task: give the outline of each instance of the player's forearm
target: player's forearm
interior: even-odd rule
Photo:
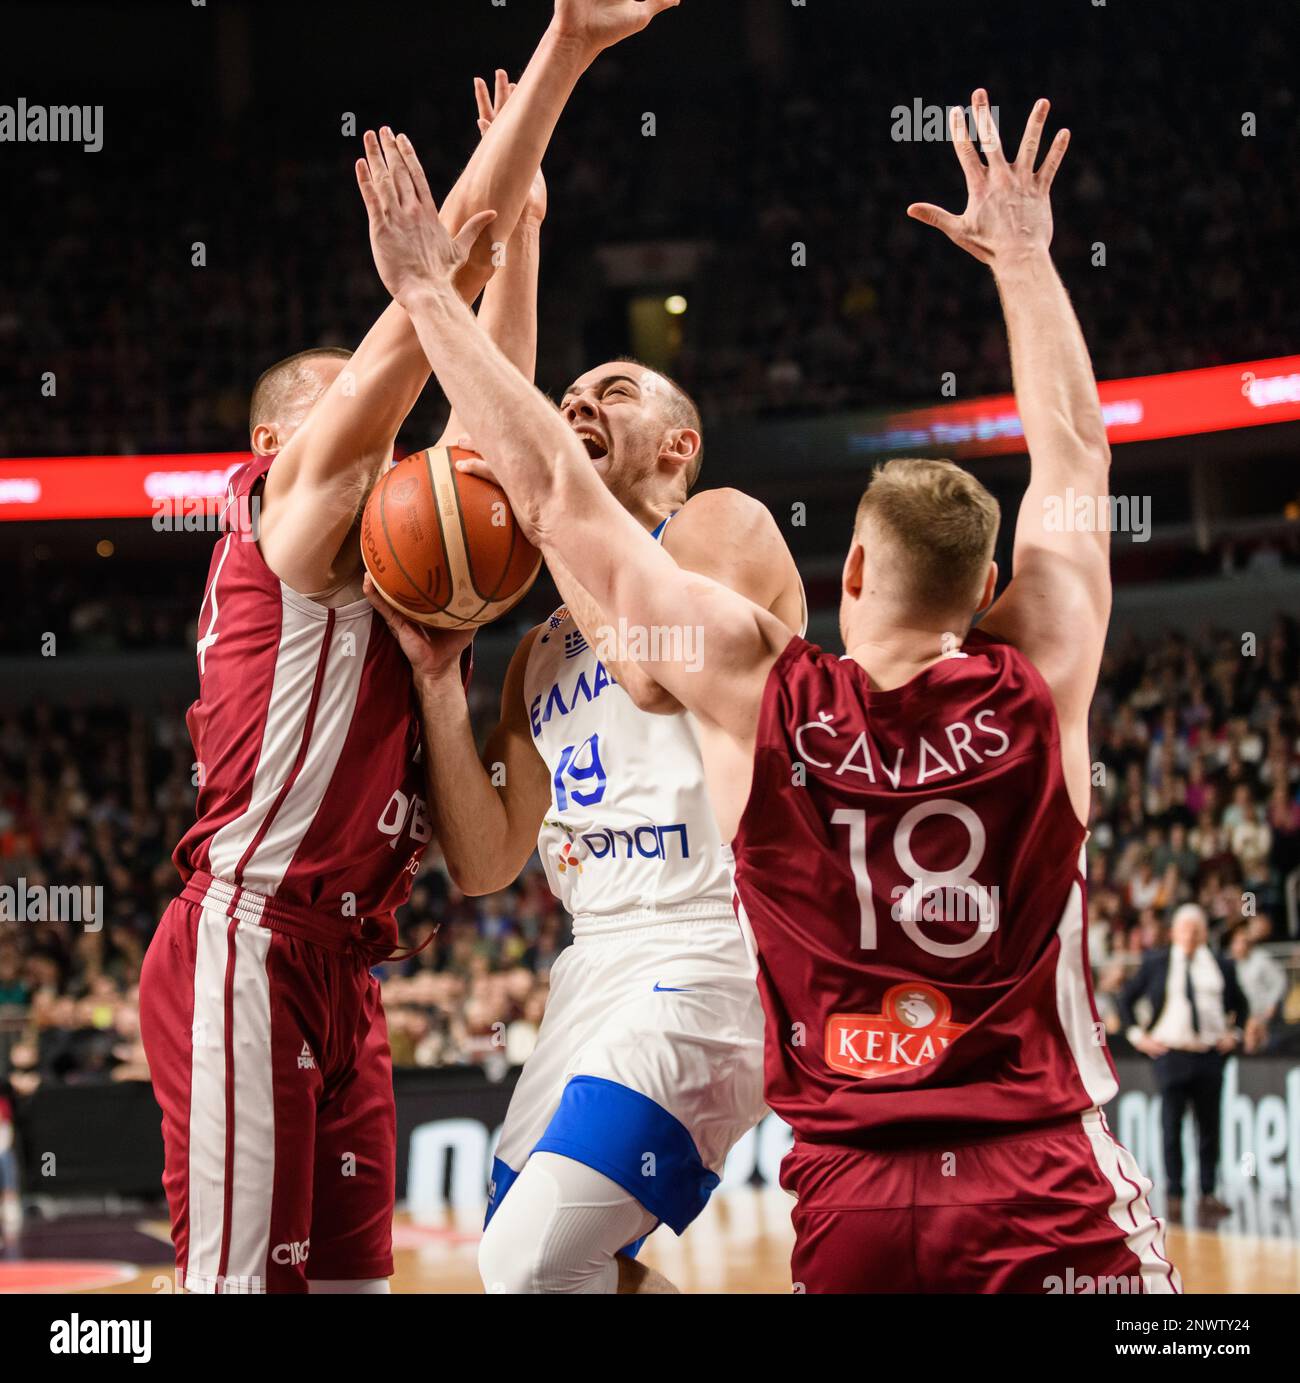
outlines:
[[[509,361],[531,382],[535,375],[537,343],[537,298],[540,252],[540,224],[522,220],[511,239],[504,264],[489,282],[477,315],[478,324],[496,344]],[[453,444],[469,430],[453,407],[442,437]]]
[[[416,688],[423,728],[423,750],[430,810],[449,874],[461,891],[471,894],[489,892],[511,881],[515,873],[498,883],[501,863],[508,854],[509,818],[501,796],[480,759],[474,736],[463,684],[458,669],[435,679],[417,679]]]
[[[1111,458],[1092,365],[1084,337],[1067,293],[1046,250],[999,267],[995,273],[1008,331],[1017,404],[1033,468],[1060,474],[1062,485],[1073,480],[1104,479]]]
[[[532,221],[521,221],[510,240],[504,265],[488,285],[479,314],[481,324],[511,362],[531,380],[535,372],[537,343],[537,298],[540,252],[540,226]],[[368,350],[362,364],[377,387],[370,390],[375,417],[373,424],[380,437],[395,437],[429,379],[429,362],[407,313],[393,302],[381,317],[356,354],[360,356],[373,336],[373,367]],[[458,282],[457,289],[467,304],[473,301],[465,285]]]
[[[355,438],[355,452],[361,453],[391,445],[429,378],[428,364],[408,315],[395,303],[390,303],[363,339],[344,369],[344,377],[350,377],[335,401],[336,416],[330,420],[331,431]],[[340,465],[347,465],[350,459],[342,447],[334,450]]]
[[[476,211],[489,208],[497,211],[497,218],[478,239],[470,259],[458,276],[458,287],[471,303],[493,275],[492,244],[508,242],[526,203],[528,193],[564,107],[593,55],[573,39],[557,33],[553,26],[546,31],[503,111],[496,117],[442,206],[441,217],[454,234]]]
[[[532,382],[536,372],[541,225],[532,219],[520,220],[506,250],[504,263],[488,285],[478,315],[479,324],[526,379]]]
[[[498,215],[476,243],[471,259],[457,279],[456,289],[467,304],[474,302],[493,278],[493,243],[507,244],[501,289],[482,304],[489,317],[483,324],[501,344],[508,357],[531,379],[536,367],[536,297],[539,269],[540,227],[521,218],[534,179],[561,112],[590,58],[575,42],[547,31],[507,106],[493,122],[442,206],[441,217],[454,233],[477,211],[491,207]],[[383,367],[374,371],[380,387],[367,391],[371,396],[367,426],[381,447],[384,439],[395,437],[429,378],[428,361],[406,311],[391,303],[356,353],[374,354]],[[520,320],[510,321],[511,312],[518,312]]]
[[[355,393],[342,392],[339,425],[358,431],[357,451],[388,450],[429,379],[429,362],[406,311],[391,302],[353,355],[348,367],[355,385]],[[532,221],[521,221],[510,241],[502,269],[489,281],[479,313],[480,322],[508,357],[530,380],[535,372],[537,341],[537,292],[539,277],[540,226]],[[458,279],[457,290],[468,305],[476,298],[479,289]],[[340,465],[348,464],[347,456],[340,456]]]

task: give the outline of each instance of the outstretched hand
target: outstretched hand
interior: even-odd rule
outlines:
[[[497,216],[495,211],[483,210],[468,219],[454,238],[444,226],[411,141],[403,134],[396,136],[385,125],[377,138],[373,130],[364,133],[365,158],[356,162],[356,176],[368,217],[372,250],[379,275],[393,298],[400,303],[417,291],[452,279],[469,258],[470,251],[480,233]]]
[[[1036,102],[1026,126],[1014,164],[1007,161],[991,111],[987,91],[981,88],[973,93],[972,104],[980,145],[987,162],[982,162],[968,134],[965,114],[960,106],[950,111],[950,128],[954,147],[965,177],[969,202],[960,216],[928,203],[914,203],[907,208],[907,216],[934,226],[977,259],[997,270],[1049,248],[1053,232],[1049,192],[1069,144],[1069,130],[1058,131],[1038,171],[1034,167],[1050,105],[1045,98]]]
[[[599,52],[642,30],[660,13],[679,4],[681,0],[556,0],[554,26],[561,36],[576,40],[593,59]]]

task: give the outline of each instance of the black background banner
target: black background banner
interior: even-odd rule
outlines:
[[[33,1195],[159,1197],[163,1162],[159,1110],[147,1083],[43,1088],[17,1102],[18,1142],[25,1193]],[[431,1170],[442,1182],[433,1193],[451,1194],[454,1179],[467,1171],[455,1166],[458,1154],[482,1159],[485,1186],[491,1139],[504,1119],[516,1073],[499,1082],[491,1082],[478,1068],[395,1071],[398,1139],[397,1198],[406,1198],[413,1151],[421,1160],[422,1176]],[[1280,1057],[1228,1062],[1224,1102],[1224,1174],[1265,1178],[1300,1193],[1300,1064]],[[1143,1169],[1159,1186],[1158,1103],[1151,1062],[1129,1057],[1118,1062],[1122,1092],[1107,1110],[1113,1133],[1133,1151]],[[760,1129],[769,1150],[780,1129]],[[771,1156],[756,1159],[760,1168],[771,1162]]]

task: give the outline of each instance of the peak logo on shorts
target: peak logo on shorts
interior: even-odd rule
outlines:
[[[835,1014],[827,1019],[825,1058],[832,1070],[861,1079],[874,1079],[914,1069],[933,1060],[966,1030],[967,1025],[951,1023],[951,1003],[942,992],[924,983],[910,982],[892,986],[883,997],[879,1015]]]

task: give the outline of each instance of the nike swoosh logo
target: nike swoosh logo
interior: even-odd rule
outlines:
[[[665,987],[657,982],[654,986],[653,992],[660,993],[676,993],[693,992],[693,990],[686,988]]]

